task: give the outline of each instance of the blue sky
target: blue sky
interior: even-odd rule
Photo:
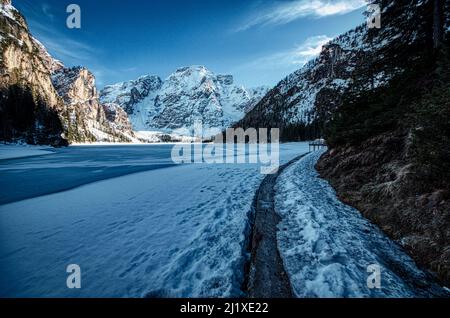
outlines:
[[[47,47],[50,53],[68,66],[81,65],[88,67],[97,78],[98,86],[134,79],[145,74],[155,74],[164,78],[180,67],[191,65],[204,65],[214,72],[234,75],[236,82],[247,86],[274,85],[284,77],[298,69],[319,51],[321,44],[363,22],[364,0],[145,0],[13,0],[13,4],[24,14],[35,37]],[[81,6],[81,29],[70,29],[66,27],[66,8],[71,2]]]

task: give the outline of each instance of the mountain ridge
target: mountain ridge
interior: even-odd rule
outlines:
[[[190,130],[194,126],[194,122],[200,120],[204,126],[211,127],[224,128],[243,117],[246,111],[252,109],[255,105],[269,89],[268,87],[247,88],[235,85],[233,75],[215,74],[204,66],[200,65],[193,65],[179,68],[164,80],[155,75],[144,75],[135,80],[128,81],[106,86],[100,91],[101,101],[105,103],[115,103],[122,107],[129,115],[136,130],[162,130],[168,132],[180,129]]]
[[[234,126],[278,128],[281,130],[281,137],[284,141],[307,140],[323,137],[325,124],[329,121],[342,102],[342,97],[350,86],[355,85],[354,80],[365,71],[364,67],[366,60],[374,55],[372,51],[379,52],[387,45],[399,36],[395,31],[390,29],[382,31],[377,35],[379,39],[384,39],[374,46],[371,36],[366,24],[362,24],[344,33],[331,40],[323,46],[319,55],[308,62],[301,68],[283,79],[239,122]],[[370,79],[361,89],[368,90],[387,84],[402,69],[388,70],[384,69]]]

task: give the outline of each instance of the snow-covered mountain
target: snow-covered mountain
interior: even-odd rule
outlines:
[[[238,125],[245,127],[273,127],[280,128],[284,140],[318,138],[322,133],[323,126],[334,114],[341,104],[347,90],[369,91],[389,83],[391,79],[405,70],[405,66],[392,67],[379,57],[402,53],[394,52],[395,48],[392,44],[401,38],[403,42],[412,43],[419,41],[423,35],[418,33],[417,29],[402,30],[394,23],[387,19],[389,15],[395,14],[399,20],[408,21],[413,20],[408,10],[392,13],[388,5],[382,7],[383,25],[382,29],[369,29],[365,23],[337,37],[324,45],[318,57],[310,61],[300,69],[286,77],[255,106]]]
[[[316,166],[322,177],[332,184],[340,198],[358,210],[403,246],[419,265],[433,271],[446,286],[450,286],[450,210],[450,196],[442,195],[450,192],[450,152],[448,147],[450,139],[450,110],[449,106],[450,94],[450,35],[447,28],[450,23],[450,1],[434,0],[377,0],[382,9],[382,28],[365,30],[354,47],[360,52],[361,60],[353,72],[353,83],[346,92],[342,105],[334,114],[327,127],[325,136],[329,149]],[[388,85],[380,86],[380,80],[389,80]]]
[[[147,124],[149,119],[156,115],[155,102],[156,96],[162,85],[162,80],[157,76],[146,75],[134,80],[113,85],[107,86],[100,92],[100,99],[102,103],[113,104],[119,105],[128,115],[135,130],[147,130]]]
[[[268,91],[268,87],[261,87],[250,89],[235,85],[232,75],[217,75],[203,66],[191,66],[178,69],[163,82],[158,76],[144,76],[136,80],[107,86],[100,92],[100,98],[103,103],[114,103],[120,105],[128,114],[135,130],[161,130],[170,132],[176,129],[184,128],[191,129],[196,121],[201,120],[205,127],[211,127],[224,128],[241,119],[247,111],[253,108]]]
[[[84,67],[65,67],[63,63],[53,58],[42,44],[32,36],[24,18],[9,0],[0,0],[0,99],[1,105],[0,140],[15,141],[23,141],[34,144],[46,144],[63,145],[71,142],[116,141],[126,141],[149,140],[147,135],[141,137],[135,135],[133,130],[145,131],[158,130],[160,134],[150,137],[152,141],[164,140],[164,134],[170,133],[179,128],[191,129],[196,121],[201,120],[206,127],[225,128],[242,118],[260,99],[267,92],[268,88],[247,89],[235,85],[232,76],[214,74],[202,66],[195,66],[179,69],[164,81],[156,76],[145,76],[136,80],[105,87],[99,96],[95,84],[95,76]]]

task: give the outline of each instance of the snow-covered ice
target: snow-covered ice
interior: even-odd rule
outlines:
[[[422,289],[435,291],[438,295],[444,293],[441,288],[433,284],[429,285],[430,279],[429,275],[421,271],[399,246],[388,238],[374,225],[369,222],[355,209],[344,204],[337,199],[335,192],[328,182],[320,178],[314,167],[315,164],[323,152],[319,151],[311,154],[286,169],[277,181],[275,202],[276,208],[282,219],[279,225],[278,240],[281,255],[295,293],[299,297],[414,297],[430,296],[430,294]],[[369,289],[367,283],[369,276],[368,269],[369,265],[378,265],[381,269],[381,289]]]
[[[47,155],[53,153],[50,147],[40,146],[21,145],[17,144],[0,144],[0,160],[11,159],[23,158],[33,156]]]
[[[264,175],[260,174],[259,165],[223,165],[193,164],[142,172],[88,184],[74,189],[0,206],[0,296],[13,297],[125,297],[166,296],[178,297],[215,296],[240,296],[244,265],[245,233],[248,228],[248,216],[254,195]],[[78,264],[81,268],[81,290],[71,290],[66,287],[66,267],[70,264]],[[309,150],[306,143],[280,145],[281,164]],[[95,170],[106,170],[102,165],[100,152],[109,150],[91,146],[92,155],[79,162],[69,164],[66,171],[72,171],[75,164],[96,166]],[[2,170],[24,168],[21,173],[41,168],[38,163],[27,164],[18,159]],[[63,183],[65,179],[64,161],[49,162],[47,169],[56,168]],[[136,159],[125,156],[116,165],[136,165]],[[78,152],[85,149],[78,147],[63,150]],[[149,153],[156,146],[147,146]],[[162,162],[167,163],[167,158],[161,158]],[[107,161],[107,166],[115,163]],[[19,183],[11,187],[21,187]],[[111,153],[109,160],[115,156]]]

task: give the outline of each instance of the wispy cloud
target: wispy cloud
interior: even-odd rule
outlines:
[[[307,62],[316,56],[320,54],[323,46],[333,39],[325,35],[320,35],[318,36],[310,37],[302,44],[298,46],[292,51],[287,55],[291,57],[293,64],[303,66]]]
[[[59,59],[66,65],[81,65],[90,62],[95,62],[99,54],[98,50],[88,44],[78,40],[62,30],[65,26],[65,13],[63,12],[63,19],[61,22],[61,16],[55,15],[55,8],[45,1],[40,6],[30,0],[22,0],[21,5],[30,28],[31,33],[42,43],[53,56]]]
[[[32,33],[45,47],[50,54],[61,61],[65,66],[84,66],[89,68],[91,72],[95,75],[97,84],[99,87],[103,86],[107,79],[112,75],[116,76],[105,66],[101,62],[98,57],[102,52],[98,49],[84,42],[78,40],[65,33],[61,29],[56,27],[50,15],[46,21],[41,22],[37,17],[42,16],[43,7],[42,6],[40,15],[36,15],[33,11],[28,11],[28,22]]]
[[[244,77],[248,74],[252,74],[252,76],[261,80],[269,82],[274,80],[278,81],[293,72],[299,69],[310,60],[319,55],[324,45],[329,42],[332,38],[325,35],[319,35],[307,38],[304,42],[290,49],[278,52],[257,58],[247,63],[241,65],[233,70],[233,74]]]
[[[95,60],[99,52],[91,46],[83,42],[74,39],[59,31],[51,25],[41,23],[35,19],[31,18],[28,19],[32,33],[39,41],[43,43],[49,52],[63,62],[69,64],[74,64],[78,65],[88,61]]]
[[[43,3],[41,6],[42,13],[48,18],[52,20],[54,20],[54,14],[52,13],[50,5],[46,3]]]
[[[325,35],[320,35],[307,38],[303,43],[290,50],[280,52],[264,57],[257,59],[248,65],[263,67],[264,68],[272,68],[283,67],[296,69],[299,68],[316,56],[320,54],[323,46],[324,45],[329,42],[332,38]]]
[[[286,24],[301,18],[309,16],[316,18],[325,17],[335,15],[340,15],[348,13],[367,5],[367,0],[294,0],[292,1],[284,2],[279,2],[272,6],[254,14],[243,24],[236,29],[236,31],[243,31],[256,26],[279,25]]]

